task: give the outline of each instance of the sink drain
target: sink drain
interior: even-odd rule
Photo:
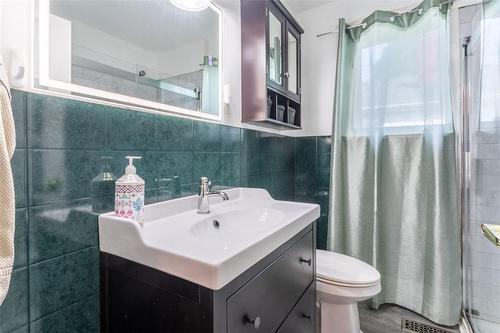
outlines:
[[[217,220],[213,220],[213,226],[217,229],[221,228],[220,227],[220,222]]]

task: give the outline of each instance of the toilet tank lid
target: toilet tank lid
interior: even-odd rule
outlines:
[[[317,250],[317,276],[328,281],[337,282],[350,285],[366,285],[375,284],[380,281],[380,273],[372,266],[362,261],[352,257],[341,254],[328,251]]]

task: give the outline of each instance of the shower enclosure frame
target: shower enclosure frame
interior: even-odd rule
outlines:
[[[474,269],[478,269],[482,266],[474,266],[472,251],[481,252],[481,248],[473,247],[474,241],[473,237],[476,230],[471,228],[480,227],[471,223],[477,219],[471,213],[472,206],[490,205],[476,202],[474,198],[477,194],[472,192],[486,189],[473,187],[477,177],[488,175],[480,173],[477,167],[473,169],[473,163],[482,159],[478,153],[480,144],[484,144],[477,140],[475,132],[481,130],[479,117],[481,109],[475,106],[475,100],[481,96],[474,96],[475,86],[481,84],[481,72],[477,73],[477,78],[474,74],[474,69],[482,71],[484,25],[483,21],[484,15],[483,1],[477,0],[468,0],[464,1],[456,1],[456,10],[476,5],[476,12],[470,20],[471,27],[469,33],[460,35],[460,98],[461,102],[460,109],[460,129],[458,137],[460,149],[457,163],[460,169],[461,197],[462,258],[463,296],[462,308],[463,314],[460,332],[489,332],[489,330],[483,331],[476,331],[485,323],[500,327],[500,323],[481,317],[481,313],[475,307],[478,303],[472,299],[478,297],[474,292],[473,283],[480,284],[485,282],[473,280]],[[479,57],[479,63],[474,63],[477,59],[471,56]],[[481,241],[488,242],[486,238],[481,238]]]
[[[461,203],[461,217],[462,239],[462,289],[463,287],[462,316],[464,321],[468,331],[473,332],[471,321],[469,315],[470,303],[469,296],[470,294],[469,281],[467,274],[470,273],[466,268],[469,259],[467,249],[469,242],[468,237],[470,234],[470,228],[469,224],[470,218],[470,182],[471,178],[470,169],[470,134],[469,130],[470,118],[470,85],[468,69],[469,64],[468,53],[468,49],[471,37],[467,36],[462,40],[461,47],[461,75],[460,79],[461,93],[461,132],[459,136],[460,146],[460,152],[459,157],[460,161]]]

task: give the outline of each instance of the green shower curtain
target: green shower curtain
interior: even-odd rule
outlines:
[[[394,303],[419,313],[439,324],[454,325],[459,321],[461,309],[461,250],[459,212],[455,154],[455,137],[452,111],[448,43],[447,13],[449,5],[445,2],[428,0],[404,15],[385,11],[376,11],[356,27],[348,27],[344,20],[340,20],[336,92],[332,155],[331,214],[328,235],[328,250],[354,256],[372,265],[381,272],[382,292],[372,299],[372,306],[376,308],[385,303]]]

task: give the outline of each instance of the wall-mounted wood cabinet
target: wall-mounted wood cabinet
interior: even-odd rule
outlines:
[[[241,0],[242,38],[242,121],[283,129],[300,129],[302,116],[301,103],[301,35],[304,31],[297,22],[283,5],[277,0]]]

